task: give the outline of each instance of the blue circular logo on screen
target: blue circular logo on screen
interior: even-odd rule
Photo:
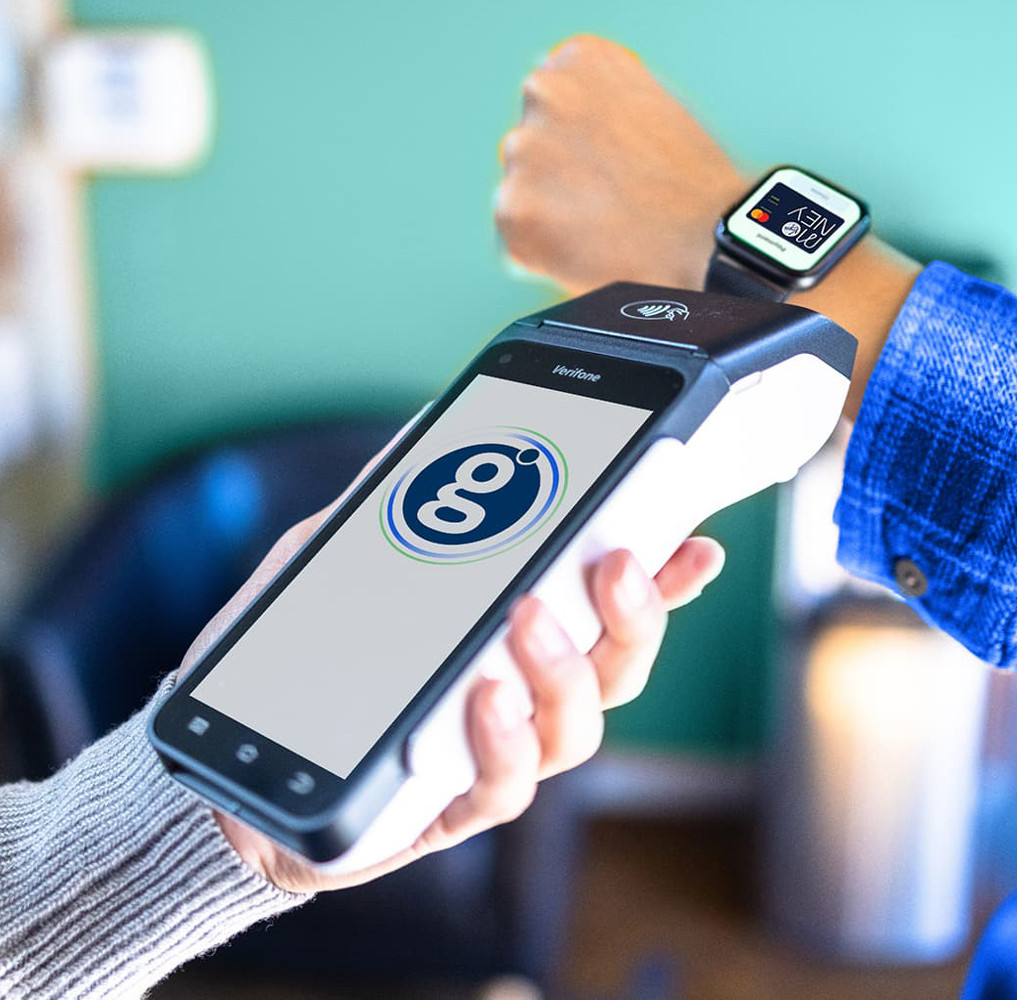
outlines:
[[[490,557],[523,541],[539,528],[560,503],[567,481],[567,467],[562,453],[550,440],[532,431],[513,428],[498,428],[481,431],[450,443],[422,463],[403,473],[385,495],[381,509],[381,526],[391,545],[409,557],[433,563],[461,563]]]

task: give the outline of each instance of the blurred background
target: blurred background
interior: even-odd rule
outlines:
[[[520,83],[555,43],[576,32],[600,33],[634,49],[749,170],[799,162],[866,198],[881,236],[921,260],[942,259],[1012,287],[1017,278],[1014,196],[1017,7],[1009,0],[857,2],[850,8],[796,2],[522,1],[507,7],[442,0],[429,4],[164,0],[0,1],[0,622],[5,776],[42,776],[139,705],[281,530],[337,494],[363,461],[502,326],[563,297],[555,287],[508,269],[491,220],[499,137],[518,120]],[[787,491],[765,493],[717,516],[708,527],[728,547],[728,568],[703,599],[675,616],[656,674],[643,698],[611,714],[606,749],[592,765],[549,785],[522,822],[409,872],[303,910],[171,978],[155,996],[543,996],[573,998],[955,997],[974,936],[1017,879],[1014,685],[926,629],[889,597],[847,581],[832,562],[841,437]]]

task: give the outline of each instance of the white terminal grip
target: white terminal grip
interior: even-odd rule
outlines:
[[[649,575],[653,575],[706,517],[777,482],[788,480],[820,449],[837,424],[849,387],[849,376],[814,354],[802,351],[738,377],[687,440],[666,436],[653,440],[625,477],[531,589],[548,607],[580,650],[589,651],[603,630],[591,602],[588,583],[591,569],[605,553],[622,547],[631,550]],[[467,695],[480,676],[502,679],[516,687],[519,697],[529,704],[530,694],[507,648],[504,625],[492,637],[408,739],[406,751],[407,776],[398,791],[349,850],[323,868],[334,873],[353,872],[385,860],[413,844],[454,798],[466,791],[477,777],[465,723]]]

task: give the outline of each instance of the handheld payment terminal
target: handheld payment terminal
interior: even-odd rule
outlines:
[[[790,479],[833,432],[847,392],[856,347],[854,338],[828,319],[804,308],[757,300],[619,282],[515,322],[505,329],[425,412],[389,446],[387,454],[160,706],[149,725],[149,736],[172,775],[224,812],[234,815],[305,857],[340,872],[362,869],[407,847],[476,776],[464,724],[466,694],[479,675],[503,678],[527,691],[504,643],[506,614],[514,598],[530,590],[543,600],[580,649],[589,650],[602,630],[587,591],[587,571],[606,551],[628,547],[651,576],[706,516],[778,481]]]

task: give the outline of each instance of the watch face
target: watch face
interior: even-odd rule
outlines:
[[[725,220],[727,232],[741,243],[792,272],[802,274],[818,272],[833,249],[855,230],[866,215],[862,204],[847,194],[796,168],[784,166],[770,174]]]

